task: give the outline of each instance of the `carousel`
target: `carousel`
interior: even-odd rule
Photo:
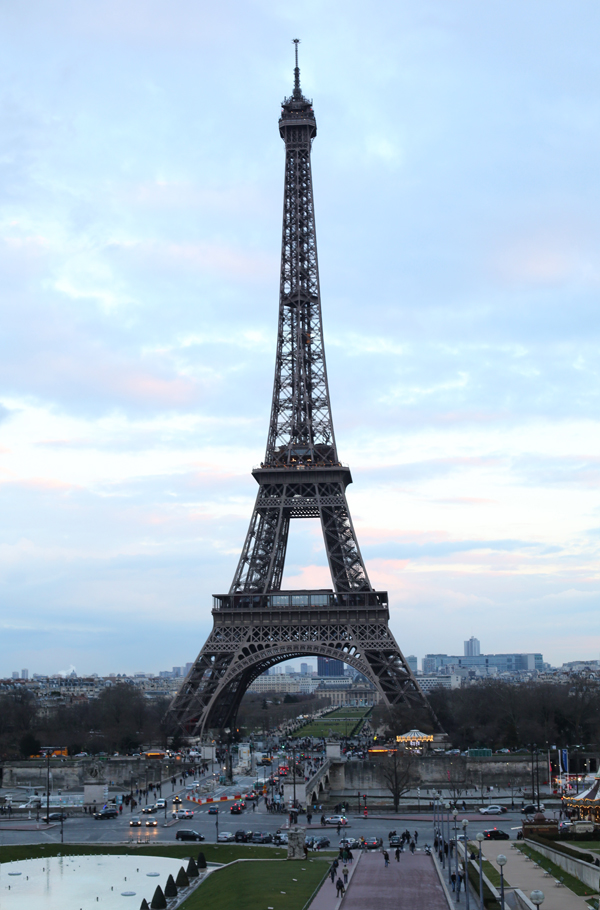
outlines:
[[[562,799],[562,806],[567,816],[578,820],[589,821],[600,825],[600,770],[596,776],[591,786],[583,792],[575,796],[564,796]]]
[[[399,748],[415,752],[419,754],[430,748],[434,741],[433,735],[423,733],[416,729],[414,729],[405,734],[396,736],[396,742]]]

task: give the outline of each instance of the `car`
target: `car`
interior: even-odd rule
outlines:
[[[194,830],[190,829],[181,829],[176,832],[176,839],[181,840],[204,841],[205,839],[204,835],[201,834]]]
[[[235,832],[235,841],[239,843],[246,843],[251,842],[253,831],[240,829]]]
[[[272,840],[273,843],[279,846],[283,845],[286,846],[288,845],[288,832],[280,832],[273,835]]]
[[[235,842],[235,836],[233,833],[224,831],[226,832],[220,832],[217,838],[218,842]]]
[[[142,824],[141,819],[138,817],[134,817],[130,819],[129,826],[132,827],[140,827]]]
[[[559,822],[558,827],[559,832],[561,832],[568,833],[570,828],[572,827],[572,822],[567,820],[564,820]]]
[[[165,799],[161,798],[160,798],[156,801],[155,806],[156,810],[165,808],[167,804]]]
[[[158,825],[157,819],[154,817],[150,817],[146,820],[145,825],[147,827],[157,827]]]
[[[389,846],[392,847],[402,846],[403,842],[401,837],[397,835],[392,835],[389,839]]]
[[[149,815],[154,813],[156,807],[153,805],[149,805],[144,807],[141,809],[142,814]]]
[[[486,806],[479,808],[479,814],[496,815],[502,814],[507,811],[507,808],[499,805],[492,805]]]
[[[252,836],[252,843],[261,844],[272,843],[274,837],[268,832],[254,832]]]
[[[105,819],[117,818],[119,814],[117,808],[106,807],[95,813],[94,813],[93,817],[100,820]]]
[[[243,807],[238,803],[234,803],[230,808],[230,813],[233,814],[241,814],[243,810]]]
[[[367,849],[379,849],[383,844],[382,838],[377,837],[373,837],[367,838],[364,841]]]
[[[325,818],[325,824],[329,825],[338,826],[336,825],[344,826],[348,826],[348,822],[345,816],[341,815],[334,815]]]
[[[177,812],[177,819],[190,819],[194,817],[194,811],[192,810],[184,809],[180,808]]]
[[[208,814],[215,815],[213,814],[218,814],[219,812],[218,806],[210,806],[208,810]]]
[[[352,850],[360,848],[360,843],[357,839],[349,837],[343,837],[339,842],[339,848],[343,850],[345,848]],[[397,838],[398,842],[400,843],[402,839]],[[392,846],[392,842],[390,839],[390,846]]]
[[[521,809],[521,814],[536,814],[538,811],[538,807],[533,804],[528,804]],[[540,802],[539,811],[544,812],[545,808],[543,803]]]
[[[68,818],[67,814],[63,812],[52,812],[47,816],[43,816],[42,819],[43,822],[54,821],[63,821]]]
[[[76,759],[79,758],[83,758],[88,757],[88,753],[86,752],[80,752],[72,756]]]
[[[510,835],[504,831],[496,828],[484,830],[483,834],[485,839],[496,840],[510,840]]]
[[[182,800],[179,796],[175,796],[174,798],[173,796],[172,803],[174,805],[178,805],[182,804]]]
[[[312,842],[309,846],[313,849],[318,850],[325,849],[330,846],[330,839],[325,836],[318,836],[308,839]]]

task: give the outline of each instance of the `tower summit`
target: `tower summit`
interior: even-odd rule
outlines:
[[[317,131],[312,102],[302,95],[298,59],[298,39],[295,39],[294,90],[282,103],[278,129],[285,144],[285,173],[278,326],[272,406],[264,461],[252,473],[259,486],[252,518],[228,595],[215,595],[213,610],[214,628],[169,709],[184,730],[197,735],[233,724],[243,694],[254,679],[281,660],[312,655],[345,662],[369,679],[389,706],[408,700],[427,705],[426,699],[390,631],[387,593],[373,591],[359,548],[344,491],[352,481],[350,470],[339,461],[333,427],[324,348],[310,151]],[[333,588],[319,591],[281,591],[290,520],[299,518],[320,518]]]

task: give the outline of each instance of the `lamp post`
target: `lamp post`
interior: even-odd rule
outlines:
[[[469,861],[468,854],[467,828],[469,823],[467,819],[463,819],[462,824],[464,839],[463,843],[464,849],[464,870],[465,892],[466,897],[465,898],[467,910],[469,910],[469,884],[468,865]]]
[[[217,806],[216,811],[216,843],[218,843],[219,829],[219,809]]]
[[[484,839],[484,836],[482,832],[479,832],[475,835],[479,845],[479,872],[480,894],[480,910],[484,910],[483,885],[482,862],[482,843]]]
[[[507,857],[503,854],[497,855],[497,862],[500,868],[500,904],[501,910],[505,910],[504,895],[504,879],[503,868],[507,861]]]
[[[450,807],[449,803],[445,803],[445,807],[447,815],[447,828],[448,836],[446,841],[448,848],[448,882],[451,883],[451,867],[450,844]],[[444,841],[445,839],[445,832],[444,834]],[[445,846],[444,848],[444,854],[445,852]]]
[[[457,828],[457,819],[458,811],[455,807],[452,813],[454,821],[454,840],[455,862],[456,890],[456,902],[460,903],[460,885],[458,873],[458,851]]]
[[[418,808],[418,814],[420,814],[420,792],[421,792],[419,787],[417,787]]]
[[[539,906],[544,902],[545,897],[544,893],[540,890],[536,889],[530,893],[530,900],[539,910]]]

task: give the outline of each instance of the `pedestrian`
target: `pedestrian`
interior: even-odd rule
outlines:
[[[341,825],[338,821],[337,828],[337,832],[336,832],[338,837],[339,837],[341,829]]]
[[[451,877],[452,891],[454,892],[456,889],[456,874],[453,870],[451,873]]]
[[[349,873],[347,866],[344,866],[343,871],[343,875],[344,885],[347,886]]]
[[[390,866],[389,865],[389,855],[387,851],[388,850],[383,850],[383,854],[385,866],[386,867]]]
[[[414,840],[411,840],[410,844],[410,848],[411,854],[415,855],[414,854],[415,850],[415,845],[416,847]]]
[[[325,816],[323,815],[321,815],[321,826],[324,827],[325,825]]]
[[[353,861],[353,856],[352,852],[350,848],[348,848],[347,853],[348,861],[351,865]]]
[[[335,883],[335,879],[336,869],[335,867],[332,863],[329,874],[333,885],[334,881]]]
[[[414,839],[416,845],[418,842],[418,831],[415,830],[414,835]]]
[[[398,847],[396,847],[395,852],[395,858],[398,863],[400,860],[400,848]]]
[[[344,884],[343,884],[342,880],[339,876],[336,883],[337,897],[339,898],[340,896],[344,896],[345,892]]]

